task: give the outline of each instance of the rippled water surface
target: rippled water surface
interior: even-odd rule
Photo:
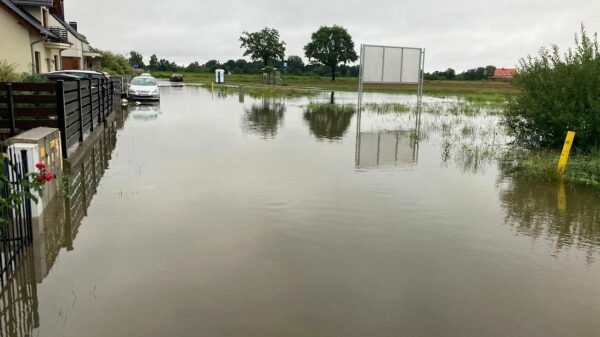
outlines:
[[[16,278],[2,295],[1,336],[10,336],[332,336],[579,336],[600,337],[600,200],[597,191],[510,178],[493,158],[510,139],[501,132],[496,114],[462,111],[454,99],[426,98],[420,125],[413,112],[379,111],[372,107],[359,115],[354,109],[332,109],[321,106],[332,98],[327,94],[294,99],[241,97],[236,91],[212,93],[197,87],[163,88],[160,105],[133,105],[121,112],[70,173],[74,189],[71,198],[58,200]],[[415,103],[415,96],[367,94],[365,101]],[[356,103],[356,94],[336,93],[335,100],[340,105]]]

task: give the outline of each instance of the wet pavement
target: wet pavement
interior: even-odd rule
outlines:
[[[117,117],[79,161],[68,167],[70,179],[67,200],[58,200],[22,267],[1,295],[0,336],[514,336],[600,336],[600,196],[593,190],[509,178],[498,162],[485,157],[491,147],[502,147],[508,138],[497,133],[497,115],[466,117],[425,111],[418,131],[414,114],[363,112],[357,132],[358,112],[308,109],[308,102],[329,102],[329,94],[306,98],[242,97],[235,91],[214,93],[198,87],[161,87],[161,104],[133,105],[117,113]],[[415,101],[415,97],[369,94],[366,101]],[[338,93],[337,103],[355,104],[356,95]],[[447,103],[448,99],[427,98],[430,106]]]

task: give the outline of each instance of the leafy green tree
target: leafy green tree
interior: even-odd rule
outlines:
[[[304,47],[306,57],[312,60],[330,67],[332,80],[335,81],[337,68],[340,63],[344,64],[355,61],[359,58],[354,49],[354,43],[349,33],[341,26],[335,25],[330,27],[326,26],[322,26],[317,32],[313,33],[311,42]]]
[[[159,62],[157,57],[156,54],[153,54],[150,59],[149,66],[150,69],[153,70],[158,70]]]
[[[304,66],[305,66],[304,62],[300,56],[289,56],[287,60],[288,66],[287,72],[290,74],[295,75],[299,75],[303,73],[304,71]]]
[[[210,60],[205,64],[205,68],[210,72],[215,72],[216,69],[222,68],[222,65],[216,60]]]
[[[515,137],[517,143],[524,146],[560,149],[569,130],[577,132],[574,146],[583,152],[598,149],[600,145],[600,54],[597,34],[590,38],[582,25],[580,34],[576,34],[574,49],[570,49],[562,56],[557,46],[541,50],[537,57],[530,56],[521,60],[516,78],[512,83],[520,89],[518,95],[510,100],[503,121]]]
[[[260,31],[251,33],[244,31],[240,38],[241,44],[241,48],[245,49],[244,56],[249,56],[254,61],[263,61],[263,66],[267,66],[276,60],[282,60],[284,57],[286,48],[284,43],[286,42],[280,41],[279,31],[266,27]]]
[[[129,63],[132,67],[136,65],[141,69],[145,68],[145,65],[143,61],[143,56],[139,53],[135,51],[132,51],[130,52]]]
[[[205,68],[196,61],[191,63],[186,67],[186,71],[193,72],[205,72],[206,70]]]

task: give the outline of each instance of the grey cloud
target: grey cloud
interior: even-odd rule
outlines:
[[[135,49],[148,57],[153,53],[183,64],[196,60],[202,62],[212,59],[224,60],[242,58],[238,37],[243,30],[254,31],[266,26],[277,28],[287,43],[288,55],[303,55],[303,46],[308,42],[311,33],[321,25],[341,24],[347,28],[353,36],[358,47],[361,43],[370,43],[427,47],[427,70],[436,70],[451,67],[460,70],[481,65],[514,66],[520,58],[535,52],[541,47],[555,43],[564,48],[572,45],[574,33],[583,21],[590,32],[600,31],[600,2],[587,0],[560,1],[556,0],[499,0],[495,1],[475,0],[452,1],[442,0],[412,0],[330,1],[324,0],[284,1],[269,0],[255,1],[230,0],[221,2],[188,0],[103,0],[66,0],[67,20],[78,21],[80,29],[96,47],[124,53]]]

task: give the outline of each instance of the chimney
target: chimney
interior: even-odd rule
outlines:
[[[77,22],[75,22],[71,21],[70,23],[69,21],[69,25],[76,31],[78,30],[78,26]]]
[[[53,5],[51,9],[50,10],[51,13],[58,16],[60,19],[64,20],[64,0],[53,0]]]

